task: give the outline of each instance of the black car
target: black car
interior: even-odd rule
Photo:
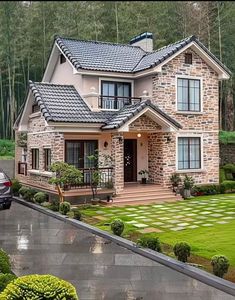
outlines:
[[[12,195],[12,183],[9,177],[0,169],[0,209],[8,209],[11,207]]]

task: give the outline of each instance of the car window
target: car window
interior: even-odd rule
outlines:
[[[6,178],[5,174],[0,172],[0,181],[2,181],[6,179]]]

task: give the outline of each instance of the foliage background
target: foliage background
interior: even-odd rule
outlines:
[[[0,36],[1,40],[0,47],[0,138],[14,138],[13,124],[23,102],[27,91],[29,79],[36,81],[41,81],[55,34],[80,39],[88,39],[124,43],[128,43],[133,36],[148,30],[154,34],[154,50],[193,34],[197,36],[205,45],[233,71],[235,70],[235,41],[234,37],[235,29],[235,2],[227,1],[66,1],[1,1],[0,6]],[[234,130],[234,79],[221,85],[220,104],[220,128],[226,130]]]

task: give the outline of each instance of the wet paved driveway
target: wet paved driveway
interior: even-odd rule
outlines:
[[[13,270],[18,275],[22,275],[34,273],[43,274],[49,273],[60,277],[73,283],[77,289],[80,300],[165,300],[231,300],[235,298],[213,288],[205,285],[184,275],[163,266],[93,234],[76,228],[63,222],[13,202],[12,208],[8,211],[0,211],[0,246],[10,254],[14,265]]]

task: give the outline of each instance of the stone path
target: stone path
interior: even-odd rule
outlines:
[[[155,228],[156,232],[177,231],[188,229],[195,229],[201,227],[210,227],[219,224],[223,225],[228,223],[232,220],[235,220],[235,196],[229,196],[221,198],[215,198],[208,200],[203,200],[197,199],[181,201],[174,203],[170,203],[155,205],[128,207],[122,207],[118,208],[114,207],[108,207],[100,208],[96,213],[100,216],[102,216],[102,220],[107,220],[111,218],[118,218],[125,219],[125,222],[133,226],[137,229],[142,229]]]
[[[13,265],[13,271],[18,275],[37,273],[42,274],[53,274],[71,282],[77,289],[80,300],[176,300],[231,300],[235,298],[189,277],[134,253],[116,244],[84,230],[80,230],[63,222],[13,202],[11,210],[0,211],[0,246],[10,254]]]

